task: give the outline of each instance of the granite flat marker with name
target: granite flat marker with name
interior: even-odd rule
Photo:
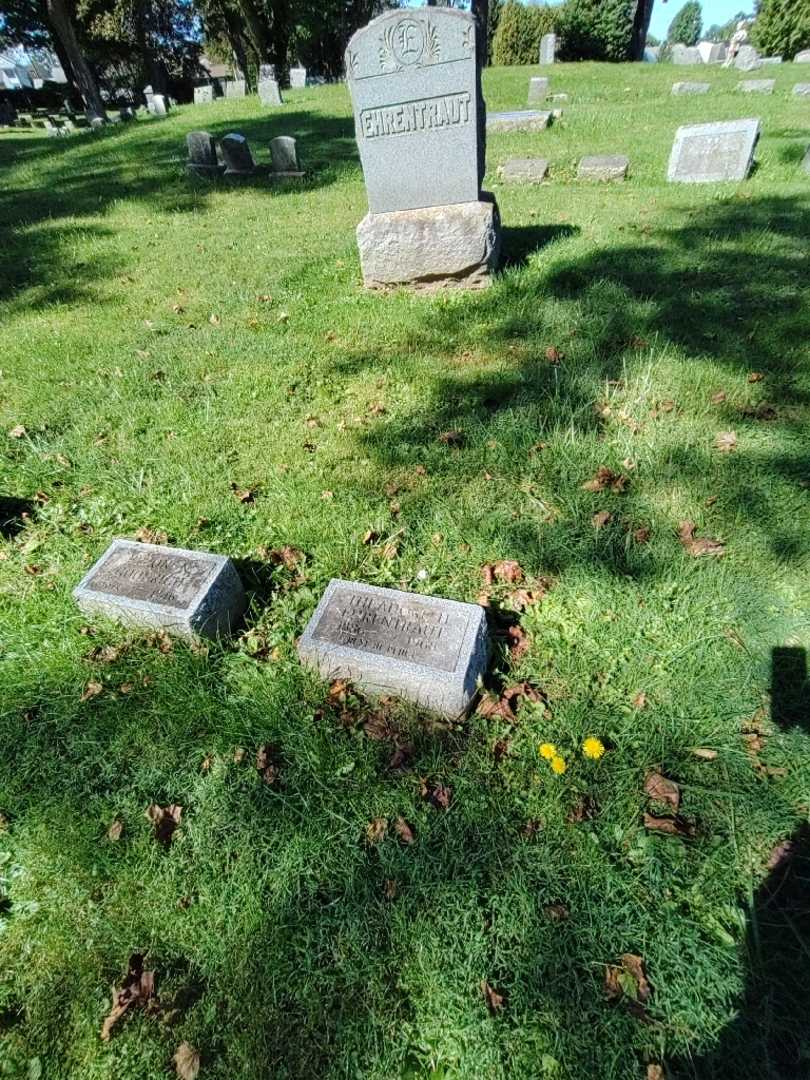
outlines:
[[[540,183],[548,176],[549,162],[544,159],[510,159],[498,168],[498,174],[501,180],[506,183]]]
[[[765,80],[757,79],[759,80],[746,80],[742,81],[737,84],[737,90],[744,93],[757,93],[772,94],[775,86],[775,80],[771,79]]]
[[[447,8],[428,7],[388,11],[354,34],[346,50],[346,72],[354,110],[356,134],[370,209],[356,231],[365,286],[375,288],[399,284],[433,288],[440,286],[477,287],[488,284],[500,252],[500,219],[494,198],[480,191],[485,169],[484,108],[476,50],[476,20],[468,13]]]
[[[297,645],[302,662],[318,670],[324,679],[345,678],[372,694],[396,695],[448,717],[459,717],[467,710],[476,692],[478,680],[485,673],[489,656],[489,644],[485,611],[481,606],[336,579],[331,581]]]
[[[618,155],[597,155],[583,157],[579,163],[577,173],[577,178],[603,181],[622,180],[626,178],[629,166],[629,160],[626,156]]]
[[[116,539],[72,592],[81,610],[89,615],[103,615],[122,624],[160,629],[185,637],[197,635],[214,637],[228,633],[240,620],[246,608],[246,597],[236,569],[228,557],[208,553]]]
[[[743,180],[748,176],[753,162],[754,152],[761,130],[760,120],[754,118],[740,120],[683,126],[677,130],[669,162],[667,178],[670,182],[698,183]]]
[[[673,96],[692,94],[704,94],[709,92],[712,84],[700,82],[691,82],[685,81],[683,82],[677,82],[673,84],[671,92]]]
[[[510,132],[544,130],[552,121],[552,111],[526,110],[514,110],[516,111],[491,113],[487,116],[486,125],[487,130],[493,132]]]

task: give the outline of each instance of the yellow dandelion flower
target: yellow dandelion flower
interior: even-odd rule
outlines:
[[[546,760],[551,760],[556,756],[557,752],[555,745],[550,743],[542,743],[538,749],[539,755]]]
[[[567,766],[565,760],[560,755],[556,754],[551,758],[550,764],[553,772],[560,775],[566,771]]]
[[[600,759],[606,751],[606,749],[602,741],[598,738],[592,736],[585,739],[582,745],[583,754],[588,758],[595,760]]]

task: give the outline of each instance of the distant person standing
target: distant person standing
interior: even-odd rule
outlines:
[[[746,43],[748,39],[748,23],[744,19],[738,22],[735,32],[731,38],[727,57],[724,63],[724,67],[730,67],[733,63],[742,45]]]

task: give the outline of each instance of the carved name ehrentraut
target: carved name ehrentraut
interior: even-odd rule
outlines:
[[[471,120],[471,94],[465,91],[428,98],[422,100],[364,109],[360,113],[360,129],[364,138],[371,139],[389,135],[404,135],[469,124]]]

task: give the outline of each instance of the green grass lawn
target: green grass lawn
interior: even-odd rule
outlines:
[[[353,229],[367,209],[345,86],[289,92],[284,110],[262,111],[256,98],[176,109],[170,117],[62,140],[0,132],[0,1078],[160,1080],[182,1041],[200,1051],[202,1080],[281,1078],[637,1078],[673,1077],[810,1078],[810,726],[805,655],[810,639],[810,315],[807,304],[810,179],[798,167],[810,138],[810,104],[789,94],[802,69],[782,64],[772,98],[735,94],[739,73],[709,69],[710,96],[670,98],[671,82],[697,76],[691,68],[557,64],[551,91],[568,93],[563,119],[546,132],[490,138],[487,182],[502,208],[506,267],[485,293],[369,294],[362,291]],[[517,707],[442,726],[406,706],[335,693],[299,667],[293,646],[329,579],[338,576],[475,602],[486,563],[517,559],[534,598],[495,650],[491,690],[529,683]],[[203,651],[85,619],[70,591],[112,538],[142,531],[177,545],[231,554],[253,599],[245,633]],[[764,122],[755,174],[741,185],[666,185],[666,163],[678,124],[752,116]],[[196,182],[184,174],[186,131],[244,132],[262,162],[275,134],[296,134],[308,181],[290,186]],[[156,1002],[129,1010],[103,1042],[100,1028],[134,953],[155,973]],[[530,68],[488,70],[484,85],[490,110],[524,108]],[[597,186],[574,179],[579,156],[607,151],[631,157],[627,183]],[[539,187],[500,187],[494,170],[507,156],[549,157],[550,181]],[[679,816],[664,834],[645,827],[644,814],[673,815],[643,790],[654,769],[680,786]],[[157,843],[144,811],[152,804],[183,806],[170,848]],[[726,553],[695,558],[677,534],[684,520]],[[503,630],[513,584],[489,588],[493,623]],[[627,478],[596,492],[582,488],[602,466]],[[537,751],[552,741],[568,763],[557,776]],[[583,738],[597,735],[609,749],[599,762],[580,754]],[[271,554],[289,544],[304,554],[286,566]],[[266,746],[276,772],[264,778],[255,757]],[[778,867],[774,848],[789,837],[794,846]],[[449,807],[422,792],[449,786]],[[731,431],[737,445],[724,453],[715,442]],[[386,818],[382,839],[366,830]]]

